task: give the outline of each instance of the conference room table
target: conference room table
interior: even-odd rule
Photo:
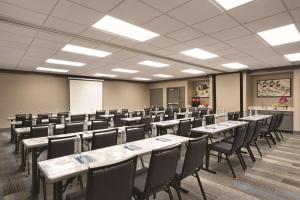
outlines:
[[[32,168],[32,190],[34,194],[37,192],[36,190],[38,186],[38,176],[37,167],[38,151],[42,149],[47,149],[48,147],[48,139],[51,138],[56,138],[68,136],[82,135],[82,139],[85,140],[91,140],[93,136],[93,131],[97,131],[98,130],[94,130],[92,131],[88,131],[72,133],[56,135],[43,137],[34,138],[24,139],[22,141],[24,148],[24,150],[31,150],[32,159],[31,166],[32,164],[31,170]],[[124,143],[125,139],[125,126],[121,127],[117,127],[118,131],[118,132],[121,136],[122,143]],[[25,163],[24,156],[21,157],[21,168],[24,168]],[[101,129],[101,131],[116,129],[114,128],[110,128],[106,129]],[[22,156],[25,153],[23,152],[22,152]]]
[[[164,121],[156,122],[151,123],[152,127],[155,128],[156,128],[157,132],[157,136],[160,136],[161,135],[163,130],[171,129],[178,125],[179,124],[181,120],[186,120],[190,119],[192,122],[194,119],[194,117],[191,117],[187,118],[183,118],[179,119],[169,120]]]
[[[38,168],[44,177],[46,182],[53,184],[54,188],[54,199],[58,200],[62,200],[62,181],[67,179],[73,177],[87,173],[89,168],[104,166],[110,164],[115,163],[136,155],[140,156],[151,153],[152,151],[170,146],[181,143],[182,144],[188,142],[189,138],[185,137],[167,134],[168,135],[154,137],[125,144],[122,144],[100,149],[84,152],[80,154],[84,159],[89,161],[85,163],[79,162],[76,158],[75,160],[75,155],[71,155],[43,161],[38,161]],[[36,192],[32,195],[37,196],[37,190]]]
[[[210,136],[212,136],[221,132],[234,129],[235,128],[248,124],[248,122],[244,121],[236,121],[228,120],[230,121],[226,121],[209,125],[204,126],[191,129],[191,132],[204,134]],[[205,158],[206,158],[205,170],[207,171],[215,174],[216,172],[210,169],[209,168],[209,153],[207,150],[206,154]]]
[[[240,118],[239,120],[244,121],[246,121],[253,122],[267,119],[273,116],[271,115],[265,115],[260,114],[256,115],[253,115]]]

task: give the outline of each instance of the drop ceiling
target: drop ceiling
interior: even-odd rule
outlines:
[[[299,32],[300,22],[300,0],[255,0],[229,10],[225,10],[213,0],[0,0],[0,69],[7,69],[27,71],[36,71],[36,67],[43,67],[69,70],[68,74],[94,77],[95,73],[106,74],[115,74],[117,79],[131,80],[136,77],[152,79],[154,81],[167,79],[161,77],[155,77],[154,74],[164,74],[173,76],[168,79],[200,76],[181,72],[190,69],[200,70],[208,74],[234,71],[221,65],[236,62],[247,65],[249,69],[257,69],[293,65],[284,55],[300,52],[300,42],[296,42],[277,46],[271,46],[258,36],[258,32],[290,24],[295,24]],[[144,42],[137,41],[121,37],[92,27],[97,21],[107,15],[111,16],[159,34],[159,36]],[[105,51],[113,53],[105,58],[94,57],[67,52],[60,50],[68,44]],[[199,48],[220,56],[212,59],[202,60],[179,53],[194,48]],[[83,67],[73,67],[46,63],[46,59],[58,59],[86,63]],[[163,63],[170,65],[166,67],[158,68],[137,64],[146,60]],[[111,70],[116,68],[124,68],[139,71],[135,74],[117,73]]]

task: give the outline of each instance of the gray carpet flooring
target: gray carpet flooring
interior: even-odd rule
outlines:
[[[248,168],[247,172],[243,172],[236,156],[231,157],[233,165],[239,179],[234,180],[225,159],[220,163],[216,163],[216,157],[212,156],[210,160],[211,162],[211,168],[217,172],[215,175],[201,170],[200,175],[208,200],[300,200],[300,134],[284,134],[285,139],[270,149],[263,140],[259,142],[263,155],[262,160],[255,149],[253,149],[257,161],[254,165],[248,156],[244,155]],[[31,199],[30,193],[31,183],[31,176],[19,170],[20,162],[20,156],[13,153],[13,146],[9,141],[9,132],[0,132],[0,199],[7,200],[18,200]],[[186,194],[182,194],[183,199],[190,200],[203,199],[198,186],[197,181],[194,177],[189,177],[183,181],[182,186],[190,192]],[[162,200],[168,199],[166,192],[161,192],[157,195],[157,199]],[[74,191],[79,189],[78,183],[74,183],[71,187],[68,188],[67,193]],[[49,183],[47,190],[48,199],[52,199],[52,187]],[[177,198],[175,191],[173,190],[173,195],[176,200]],[[145,161],[150,160],[146,156]],[[41,194],[39,199],[43,199]]]

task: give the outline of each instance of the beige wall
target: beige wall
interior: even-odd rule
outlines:
[[[0,73],[0,92],[1,90],[0,99],[0,128],[9,127],[8,123],[7,118],[13,116],[17,113],[24,112],[35,114],[41,112],[48,112],[69,111],[69,89],[68,80],[64,77],[60,77],[48,75],[24,74]]]
[[[296,70],[294,70],[293,77],[293,87],[294,93],[293,91],[294,106],[293,104],[294,110],[294,116],[293,120],[294,127],[294,131],[300,131],[300,69]]]
[[[257,81],[260,80],[274,79],[291,78],[293,83],[293,73],[278,73],[274,74],[270,74],[258,75],[253,75],[252,78],[252,86],[253,90],[252,97],[252,105],[255,106],[271,106],[278,103],[279,97],[257,97]],[[287,105],[290,107],[293,107],[293,92],[294,90],[292,86],[292,97],[287,97],[288,101]]]
[[[216,102],[217,110],[225,110],[225,112],[238,111],[240,110],[240,77],[239,73],[234,73],[232,74],[217,75],[216,78]]]
[[[146,106],[149,106],[150,97],[149,94],[149,89],[148,84],[140,83],[135,83],[123,81],[107,81],[107,80],[103,82],[103,107],[106,109],[115,109],[115,108],[119,109],[124,108],[133,109],[137,109],[138,107],[143,108]]]
[[[189,94],[188,87],[188,81],[186,80],[182,81],[173,81],[165,82],[153,83],[149,85],[149,89],[162,88],[163,88],[163,106],[166,107],[167,107],[167,88],[178,87],[184,87],[185,89],[185,105],[186,107],[191,104],[189,100],[188,99],[188,92]]]

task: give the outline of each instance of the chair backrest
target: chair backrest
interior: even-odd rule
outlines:
[[[137,111],[133,111],[132,113],[131,111],[131,116],[134,117],[138,117],[139,115]]]
[[[85,120],[85,114],[79,114],[75,115],[71,115],[71,122],[84,122]]]
[[[238,149],[242,147],[243,143],[246,133],[247,129],[247,125],[245,126],[238,127],[238,128],[234,130],[236,131],[235,134],[232,146],[231,153],[233,153]]]
[[[69,115],[69,112],[59,112],[58,111],[57,116],[60,117],[64,116],[66,119]]]
[[[278,129],[281,125],[284,117],[284,114],[282,113],[280,114],[278,115],[280,115],[280,119],[278,124],[278,128],[277,126]]]
[[[41,113],[36,116],[40,117],[42,119],[49,119],[52,115],[52,113]]]
[[[144,108],[145,115],[148,116],[150,115],[150,108]]]
[[[269,125],[268,129],[269,131],[273,131],[276,124],[277,116],[278,115],[272,115]]]
[[[215,123],[215,119],[214,115],[209,115],[204,117],[206,118],[205,119],[206,125],[214,124]]]
[[[228,112],[228,120],[234,120],[234,112]]]
[[[61,118],[59,117],[50,117],[49,119],[49,123],[60,124],[61,124]]]
[[[158,111],[163,111],[164,109],[164,107],[160,106],[159,108],[158,106]]]
[[[72,135],[74,136],[58,137],[52,138],[48,138],[48,153],[47,158],[50,159],[51,159],[64,156],[73,154],[74,152],[74,144],[76,136],[77,135]]]
[[[235,112],[234,115],[233,120],[238,121],[240,116],[240,112]]]
[[[31,118],[31,114],[30,116],[30,118],[28,114],[18,114],[16,115],[15,116],[15,120],[18,121],[22,121],[28,118],[29,120]]]
[[[276,119],[275,124],[273,129],[276,130],[278,129],[281,123],[283,116],[283,114],[276,114]]]
[[[184,107],[182,108],[180,108],[180,112],[182,112],[182,113],[186,112],[186,108]]]
[[[252,141],[256,141],[259,136],[261,129],[264,123],[264,121],[262,120],[258,120],[260,121],[257,121],[254,134],[252,138]]]
[[[250,122],[248,125],[248,126],[244,140],[243,144],[244,146],[249,144],[249,142],[250,144],[255,133],[255,129],[256,125],[257,122]]]
[[[201,117],[200,116],[200,114],[198,110],[194,110],[192,113],[192,117],[197,118]]]
[[[151,122],[152,118],[149,116],[143,116],[145,117],[141,117],[141,119],[140,124],[145,126],[146,131],[147,130],[151,130],[152,126],[151,128]]]
[[[102,118],[101,114],[102,115],[105,115],[105,110],[97,110],[96,112],[95,119],[98,120]]]
[[[181,145],[177,145],[171,147],[159,150],[152,151],[149,167],[146,181],[145,190],[145,196],[147,196],[156,193],[169,184],[174,177],[176,172],[177,164],[180,154]]]
[[[110,129],[112,130],[95,131],[93,132],[92,145],[92,150],[97,149],[103,148],[115,145],[117,144],[118,133],[118,129]]]
[[[173,108],[173,113],[178,113],[179,112],[179,108],[178,107],[174,107],[176,108]]]
[[[32,119],[23,119],[22,122],[22,127],[31,127],[32,125]]]
[[[102,200],[130,200],[132,196],[132,192],[134,180],[135,173],[136,169],[137,157],[135,157],[110,165],[94,168],[90,168],[88,172],[87,178],[86,199],[91,200],[98,200],[100,196]]]
[[[84,123],[82,122],[78,122],[80,123],[66,123],[64,129],[64,133],[72,133],[79,132],[83,132],[84,128]]]
[[[155,116],[153,121],[156,122],[160,122],[160,115],[157,115]]]
[[[145,139],[145,128],[142,124],[142,126],[126,127],[126,143],[131,142],[139,140]]]
[[[189,137],[191,130],[191,119],[188,119],[184,120],[180,120],[179,122],[177,135],[187,137]]]
[[[208,110],[206,109],[202,109],[200,112],[200,114],[201,116],[206,115],[208,114]]]
[[[48,136],[48,126],[34,126],[36,127],[31,127],[30,132],[30,138],[32,138],[43,137]]]
[[[193,128],[201,127],[202,125],[202,118],[194,118],[193,125],[192,124]]]
[[[111,110],[109,110],[109,114],[117,114],[117,110],[115,109]]]
[[[169,120],[173,120],[174,118],[174,114],[165,114],[163,117],[164,121]]]
[[[121,113],[122,111],[122,114],[124,114],[128,113],[128,109],[122,109]]]
[[[98,121],[94,120],[93,122],[92,120],[91,129],[91,130],[95,130],[106,129],[108,128],[108,122],[106,121]]]
[[[209,109],[209,113],[212,114],[216,114],[214,109]]]
[[[114,114],[113,120],[114,122],[114,126],[117,127],[122,126],[122,120],[121,122],[122,115],[119,113],[115,114]]]
[[[189,140],[185,156],[182,170],[181,175],[181,179],[182,179],[193,174],[200,169],[203,165],[203,159],[205,155],[207,147],[207,137],[201,137],[203,138],[198,138]]]

